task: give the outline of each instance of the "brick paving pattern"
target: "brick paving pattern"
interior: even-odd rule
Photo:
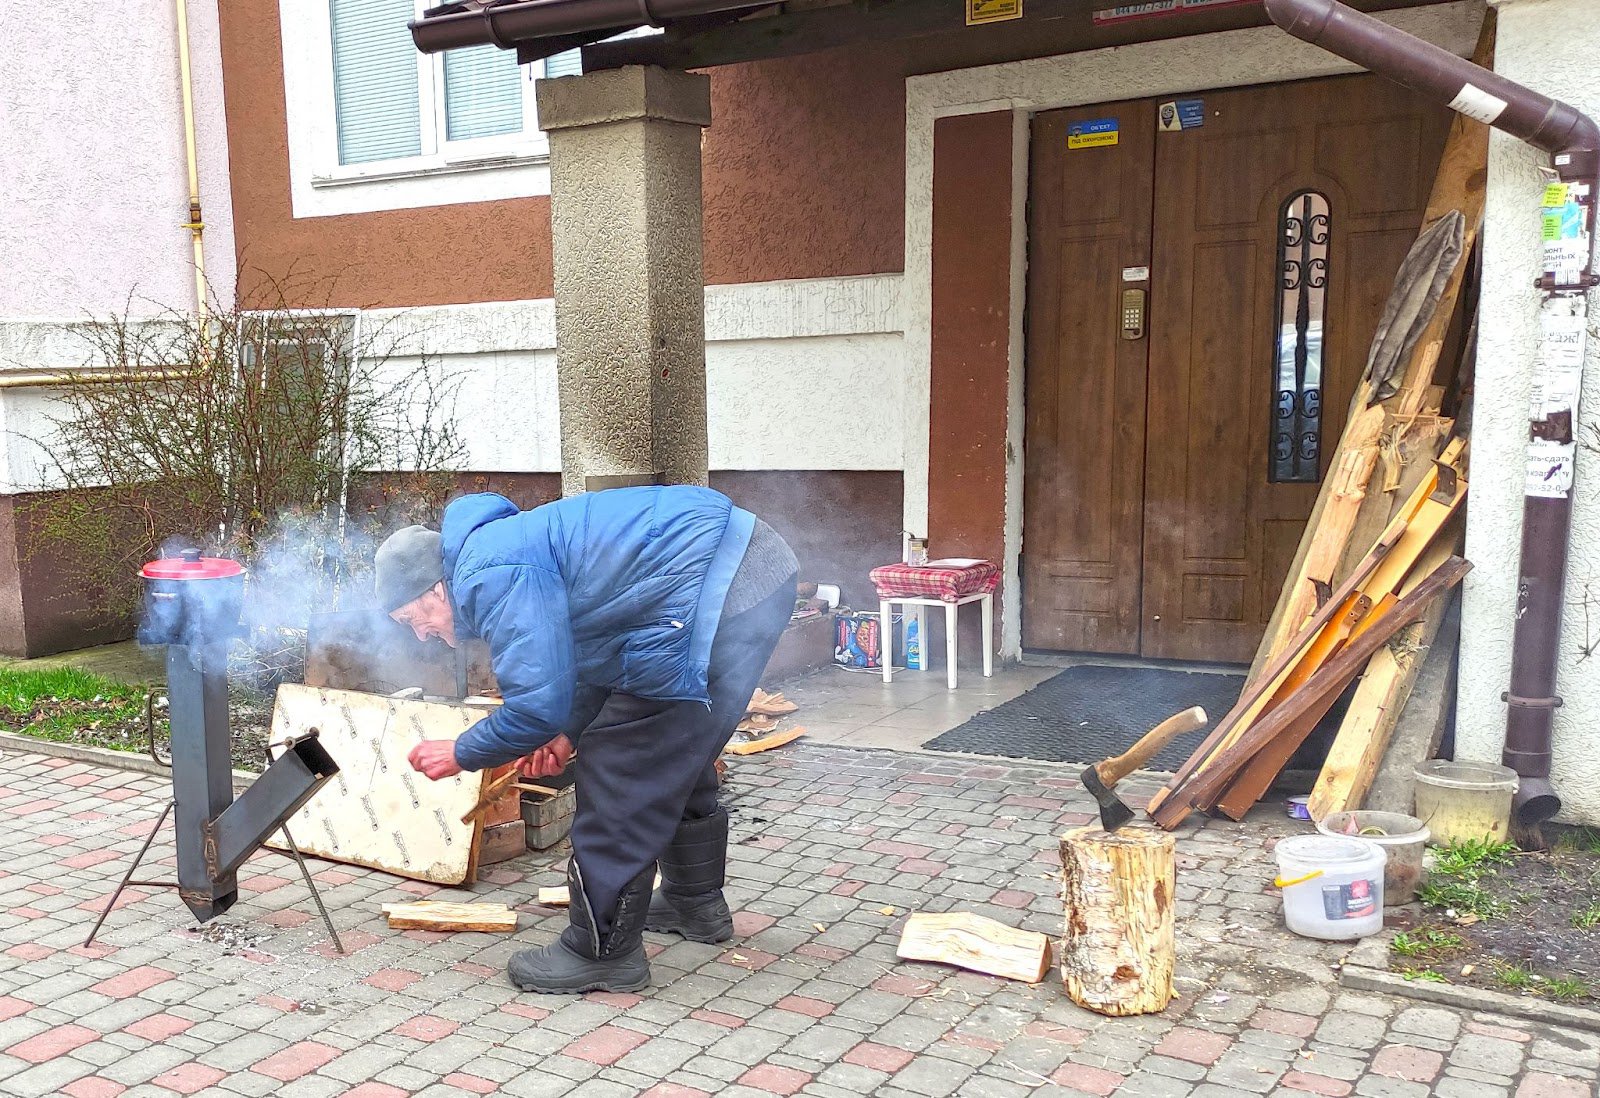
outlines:
[[[1210,820],[1180,837],[1180,1000],[1161,1016],[1110,1020],[1074,1007],[1054,977],[1034,987],[894,958],[894,945],[908,911],[963,909],[1054,935],[1061,927],[1055,836],[1095,812],[1070,768],[802,744],[734,762],[728,792],[735,827],[728,889],[741,937],[718,947],[648,935],[656,982],[647,994],[565,998],[517,994],[501,971],[512,951],[553,939],[565,915],[534,903],[536,887],[563,879],[559,852],[492,867],[472,890],[439,889],[349,867],[312,863],[351,954],[333,953],[291,864],[261,853],[241,871],[239,905],[200,929],[167,891],[134,890],[89,950],[79,944],[168,795],[164,780],[33,755],[0,757],[0,1094],[21,1096],[350,1095],[362,1098],[468,1095],[819,1096],[823,1098],[1066,1095],[1170,1096],[1301,1095],[1475,1098],[1595,1095],[1600,1067],[1600,1035],[1339,989],[1335,975],[1342,948],[1292,937],[1281,928],[1267,846],[1296,826],[1266,811],[1242,825]],[[508,901],[525,914],[516,936],[388,931],[378,907],[388,900],[473,897]],[[155,846],[152,874],[170,873],[170,843]]]

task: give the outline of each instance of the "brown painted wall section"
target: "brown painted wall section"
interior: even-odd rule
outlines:
[[[1012,118],[1008,111],[940,119],[934,124],[929,538],[931,554],[941,557],[979,557],[1001,562],[1004,553],[1011,215]],[[968,610],[961,638],[962,663],[976,662],[981,651],[976,612]],[[930,644],[943,641],[930,634]]]
[[[834,50],[819,54],[712,70],[713,120],[704,145],[704,254],[706,282],[715,284],[897,272],[903,269],[905,91],[901,50],[879,46]]]
[[[713,85],[714,122],[705,140],[705,278],[711,284],[893,272],[903,267],[904,91],[900,53],[856,48],[819,55],[715,70]],[[292,216],[280,29],[277,0],[229,0],[221,12],[232,191],[242,298],[268,277],[314,283],[305,303],[357,307],[394,307],[550,297],[553,291],[548,197],[299,219]]]

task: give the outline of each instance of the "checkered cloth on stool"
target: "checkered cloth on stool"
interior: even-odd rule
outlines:
[[[993,592],[999,583],[1000,567],[991,561],[962,562],[958,564],[948,564],[935,560],[926,565],[892,564],[871,569],[870,576],[880,598],[934,598],[947,602],[955,602],[966,596]]]

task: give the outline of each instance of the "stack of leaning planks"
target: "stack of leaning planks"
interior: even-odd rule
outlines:
[[[1488,127],[1457,114],[1450,131],[1417,243],[1402,266],[1310,520],[1245,689],[1237,703],[1148,807],[1156,824],[1171,830],[1196,810],[1241,819],[1349,686],[1361,677],[1310,802],[1313,817],[1360,806],[1421,662],[1416,655],[1430,644],[1449,603],[1449,593],[1471,566],[1457,555],[1461,541],[1459,515],[1467,493],[1468,418],[1465,402],[1453,400],[1452,382],[1474,352],[1469,309],[1461,308],[1466,275],[1483,217]],[[1494,55],[1493,11],[1486,18],[1474,60],[1487,66]],[[1455,331],[1464,347],[1439,368]]]

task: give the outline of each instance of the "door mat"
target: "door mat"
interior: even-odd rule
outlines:
[[[1123,753],[1158,723],[1184,709],[1200,704],[1213,722],[1225,715],[1237,700],[1246,680],[1243,674],[1189,672],[1173,669],[1083,665],[1068,668],[1017,698],[991,709],[923,744],[929,750],[1088,764]],[[1182,765],[1209,730],[1201,729],[1179,737],[1155,756],[1147,768],[1170,772]]]

